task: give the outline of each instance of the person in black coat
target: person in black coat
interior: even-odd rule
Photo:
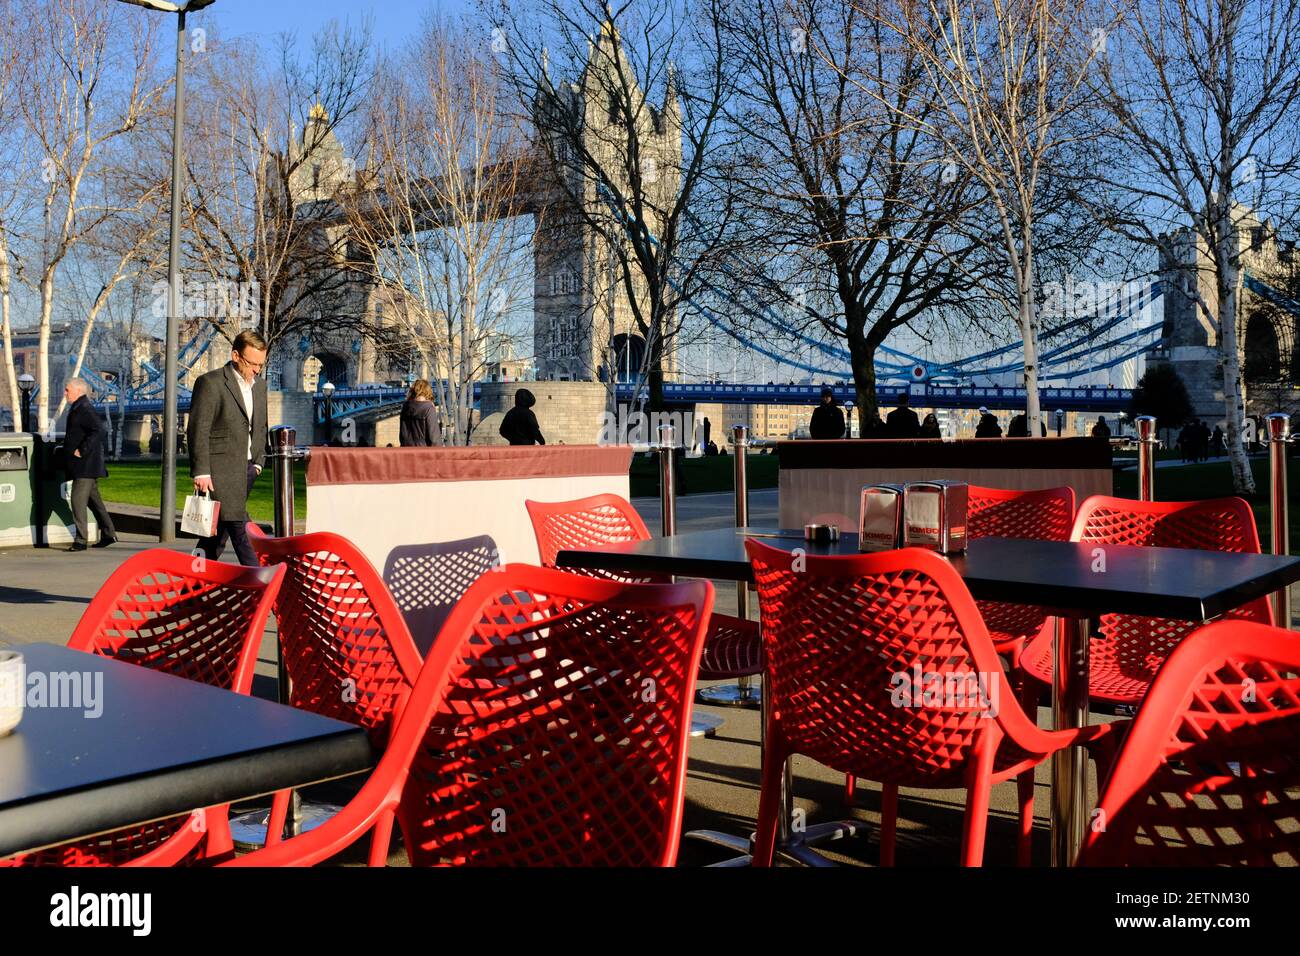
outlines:
[[[536,402],[535,396],[528,389],[520,388],[515,395],[515,405],[505,415],[499,428],[499,433],[512,445],[546,445],[545,439],[542,434],[536,417],[532,409]]]
[[[431,385],[427,380],[419,379],[412,384],[401,410],[399,422],[399,442],[402,447],[428,447],[441,445],[442,441],[437,409],[434,403]]]
[[[97,411],[90,402],[88,384],[80,378],[72,378],[65,384],[64,397],[69,403],[64,448],[66,470],[72,480],[71,505],[76,531],[75,541],[68,551],[85,551],[88,546],[87,506],[93,512],[100,530],[100,538],[94,547],[107,547],[117,541],[114,525],[98,491],[98,478],[107,477],[104,449],[104,426]]]
[[[942,438],[942,434],[939,422],[935,413],[928,413],[920,427],[919,438],[935,439]]]
[[[981,407],[979,411],[981,416],[976,429],[975,437],[980,438],[998,438],[1002,436],[1002,430],[996,418],[985,407]]]
[[[832,389],[824,386],[821,391],[821,401],[812,414],[809,426],[809,434],[812,439],[826,440],[843,438],[845,434],[845,418],[842,410],[835,401]]]
[[[919,437],[920,423],[916,414],[909,406],[909,393],[900,393],[898,397],[898,407],[887,416],[886,421],[887,431],[890,437],[908,439]]]
[[[1095,438],[1101,438],[1109,440],[1111,436],[1111,431],[1103,415],[1099,416],[1096,423],[1091,431],[1091,436]]]

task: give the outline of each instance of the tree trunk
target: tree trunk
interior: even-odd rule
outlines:
[[[1233,477],[1234,489],[1238,494],[1253,494],[1256,488],[1245,447],[1241,439],[1244,414],[1245,387],[1237,341],[1237,319],[1242,277],[1236,258],[1236,234],[1231,221],[1220,232],[1220,242],[1231,245],[1221,252],[1220,266],[1222,279],[1219,298],[1219,330],[1218,343],[1222,362],[1226,420],[1226,439]],[[1224,204],[1223,218],[1230,218],[1230,204]]]
[[[1023,384],[1026,391],[1026,417],[1030,437],[1038,438],[1042,435],[1039,425],[1041,411],[1038,384],[1037,327],[1032,258],[1027,255],[1024,265],[1024,284],[1019,290],[1019,323],[1022,336],[1024,365]]]
[[[6,397],[12,410],[12,426],[14,433],[22,430],[20,392],[17,384],[10,318],[10,274],[8,245],[3,224],[0,224],[0,336],[3,340],[4,369],[8,383],[8,393]]]
[[[861,338],[849,338],[851,368],[854,380],[860,437],[866,437],[868,432],[878,413],[877,386],[874,364],[875,346]]]
[[[37,405],[37,431],[43,433],[52,432],[53,424],[49,419],[49,396],[50,385],[49,368],[49,343],[50,339],[53,292],[53,275],[48,273],[41,282],[41,309],[39,325],[38,356],[38,369],[37,382],[39,390]]]
[[[663,339],[662,335],[657,333],[657,325],[652,325],[652,332],[648,346],[648,380],[649,394],[648,403],[651,414],[665,410],[663,359],[664,354]],[[650,440],[657,441],[657,435]]]

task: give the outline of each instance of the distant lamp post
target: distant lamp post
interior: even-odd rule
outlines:
[[[36,385],[36,381],[32,375],[25,373],[17,377],[17,382],[22,398],[21,423],[22,432],[31,432],[31,402]]]
[[[1057,409],[1055,412],[1055,417],[1056,433],[1057,437],[1061,437],[1065,413],[1063,409]]]
[[[336,387],[333,383],[326,381],[321,387],[325,403],[325,424],[326,428],[325,445],[332,445],[333,430],[332,427],[332,398]]]
[[[846,422],[845,439],[853,439],[853,418],[854,404],[851,402],[846,402],[844,405],[846,416]]]
[[[168,308],[165,342],[162,469],[161,486],[161,515],[174,515],[176,510],[176,468],[178,424],[177,389],[179,337],[178,324],[181,311],[179,272],[181,177],[183,146],[185,14],[209,7],[216,0],[188,0],[182,4],[162,0],[119,0],[125,3],[160,12],[178,14],[177,26],[170,225],[168,269]],[[176,540],[173,520],[161,520],[159,526],[159,541],[164,543]]]

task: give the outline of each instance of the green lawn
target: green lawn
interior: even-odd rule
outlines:
[[[159,501],[160,464],[154,460],[109,463],[110,476],[99,483],[104,500],[158,508]],[[685,460],[685,493],[732,491],[733,460],[729,455]],[[658,496],[658,459],[636,455],[630,471],[631,497]],[[755,489],[777,487],[778,456],[757,454],[748,456],[749,486]],[[270,474],[265,471],[255,484],[249,500],[249,514],[255,521],[272,522],[273,508]],[[305,470],[299,467],[295,475],[295,512],[298,521],[306,518]],[[178,466],[177,485],[177,507],[192,490],[187,460],[182,459]]]
[[[687,494],[728,491],[733,491],[734,460],[730,455],[683,459],[683,474],[678,480],[682,486],[677,489],[678,494]],[[630,470],[630,497],[653,497],[659,495],[658,455],[636,454],[633,458]],[[752,454],[747,456],[748,483],[751,489],[772,488],[777,486],[778,470],[778,457],[774,454]]]
[[[1234,495],[1230,464],[1226,458],[1178,468],[1156,468],[1154,478],[1155,498],[1160,501],[1195,500]],[[1266,552],[1271,550],[1271,510],[1268,457],[1253,457],[1251,462],[1256,488],[1254,495],[1242,495],[1250,504],[1255,515],[1261,545]],[[1300,543],[1300,498],[1296,491],[1299,479],[1293,473],[1289,478],[1288,513],[1289,537],[1293,552]],[[1114,487],[1115,494],[1122,497],[1137,497],[1137,471],[1115,472]],[[1288,463],[1290,472],[1300,468],[1300,460],[1291,458]]]
[[[156,461],[132,461],[128,462],[110,462],[108,466],[109,477],[99,482],[103,500],[158,508],[160,501],[161,464]],[[254,485],[248,504],[250,517],[260,522],[273,522],[272,482],[269,471],[264,471]],[[188,460],[183,459],[178,463],[177,486],[177,505],[179,510],[185,498],[193,489]],[[297,468],[295,476],[295,517],[299,520],[305,519],[306,513],[305,469]]]

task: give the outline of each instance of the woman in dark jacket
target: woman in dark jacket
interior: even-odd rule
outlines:
[[[423,447],[442,445],[440,425],[431,387],[427,380],[421,379],[413,383],[400,413],[399,438],[402,447]]]
[[[937,417],[934,413],[927,414],[920,427],[919,438],[929,438],[934,439],[942,437],[940,426]]]
[[[541,433],[537,419],[532,409],[536,401],[534,396],[529,390],[521,388],[515,393],[515,406],[505,414],[498,431],[511,445],[530,445],[534,444],[545,445],[545,440]]]

